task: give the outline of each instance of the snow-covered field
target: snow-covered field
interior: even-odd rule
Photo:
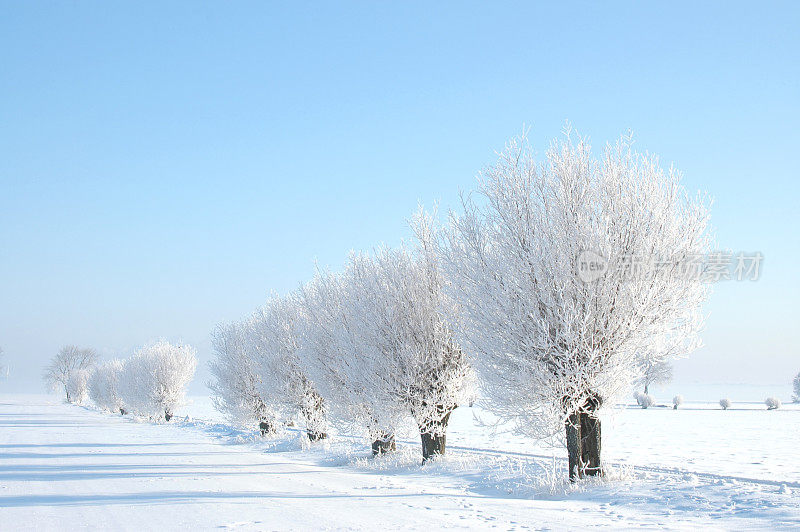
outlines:
[[[715,402],[688,402],[680,408],[620,408],[604,426],[604,458],[611,466],[609,479],[572,487],[563,482],[563,451],[556,451],[555,468],[551,449],[531,446],[525,439],[475,426],[473,408],[459,408],[452,418],[447,458],[421,467],[417,440],[404,439],[396,456],[370,460],[364,442],[343,435],[310,448],[302,434],[291,429],[272,441],[226,426],[204,398],[197,398],[179,414],[182,420],[168,424],[151,424],[62,403],[49,396],[0,395],[0,530],[97,530],[324,529],[548,529],[609,528],[799,529],[800,525],[800,465],[796,446],[800,432],[800,407],[791,404],[768,413],[761,402],[735,403],[732,410],[722,412]]]

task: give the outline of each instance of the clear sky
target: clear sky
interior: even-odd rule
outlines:
[[[708,191],[715,199],[712,215],[720,247],[765,254],[760,281],[718,285],[709,304],[705,347],[675,367],[678,381],[786,384],[775,392],[788,396],[791,376],[800,371],[798,271],[800,267],[798,155],[800,137],[800,2],[578,2],[556,7],[533,3],[329,2],[0,2],[0,339],[11,373],[0,389],[42,392],[41,368],[63,343],[93,346],[105,357],[126,356],[136,347],[159,338],[187,341],[198,348],[202,367],[193,391],[202,393],[210,351],[209,332],[218,322],[241,318],[265,300],[270,291],[287,292],[312,276],[315,261],[339,269],[350,249],[369,249],[381,242],[393,245],[410,236],[406,221],[419,202],[445,210],[474,185],[476,172],[492,162],[506,140],[530,126],[530,140],[541,152],[568,120],[598,148],[631,129],[640,148],[655,152],[684,171],[687,189]]]

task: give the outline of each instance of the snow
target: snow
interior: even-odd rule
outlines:
[[[400,439],[398,454],[371,460],[366,443],[341,434],[322,444],[309,445],[301,432],[289,428],[273,441],[223,424],[206,398],[194,398],[194,404],[176,412],[177,422],[156,424],[62,403],[50,396],[0,395],[0,530],[63,530],[360,529],[574,529],[583,527],[691,529],[797,529],[800,525],[800,472],[795,443],[800,430],[800,404],[768,412],[762,402],[739,403],[731,393],[734,405],[725,412],[714,402],[686,401],[678,411],[666,406],[643,409],[631,405],[619,409],[604,423],[604,457],[611,466],[609,478],[572,487],[564,482],[563,452],[557,449],[554,470],[551,450],[506,433],[493,434],[473,421],[478,409],[460,408],[453,413],[446,458],[421,467],[417,439]]]

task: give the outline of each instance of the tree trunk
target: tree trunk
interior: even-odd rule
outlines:
[[[647,395],[648,393],[648,389],[649,385],[647,384],[645,384],[644,390],[644,394]]]
[[[581,426],[580,413],[572,413],[565,423],[567,449],[568,453],[569,481],[574,482],[582,478],[581,463]]]
[[[372,442],[372,455],[375,456],[385,454],[396,450],[396,444],[394,434],[386,433],[382,433],[379,437]]]
[[[119,412],[120,410],[120,414],[124,416],[127,413],[125,409],[121,407],[120,406]]]
[[[446,430],[449,419],[450,411],[438,421],[433,421],[426,429],[420,428],[420,432],[422,444],[423,458],[423,464],[429,459],[439,455],[444,455],[446,450]]]
[[[319,441],[327,438],[328,436],[326,433],[314,430],[307,429],[307,435],[310,441],[313,442]]]
[[[168,423],[170,421],[173,416],[172,412],[168,411],[170,410],[165,410],[165,419]]]
[[[275,427],[273,423],[267,420],[261,420],[259,423],[259,427],[261,435],[264,436],[275,433],[276,431]]]
[[[581,468],[583,475],[592,476],[602,475],[601,460],[601,422],[592,411],[580,413],[581,458]]]

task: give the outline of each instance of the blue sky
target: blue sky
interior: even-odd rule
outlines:
[[[577,2],[555,7],[532,3],[307,3],[209,3],[7,2],[0,4],[0,341],[11,369],[6,389],[41,391],[40,368],[62,343],[93,346],[105,356],[127,356],[135,347],[161,337],[196,344],[203,362],[210,358],[209,331],[217,323],[242,317],[264,301],[270,291],[288,292],[312,275],[315,261],[338,269],[350,249],[368,249],[382,242],[393,245],[410,236],[406,221],[419,202],[452,207],[507,140],[529,126],[531,143],[542,152],[568,120],[597,147],[632,129],[640,149],[656,152],[683,171],[687,189],[708,191],[715,199],[712,215],[720,247],[765,254],[761,281],[719,285],[707,307],[709,317],[704,348],[676,366],[677,381],[787,383],[800,368],[797,328],[800,187],[794,158],[800,144],[800,7],[797,3],[673,2]],[[207,378],[204,362],[195,392]]]

